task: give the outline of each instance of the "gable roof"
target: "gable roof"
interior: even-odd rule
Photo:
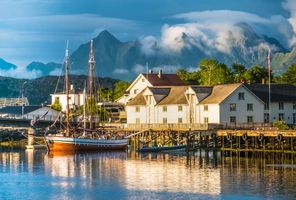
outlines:
[[[296,101],[296,87],[292,85],[286,84],[272,84],[270,85],[271,89],[270,90],[271,102],[288,101]],[[270,100],[268,99],[269,93],[269,86],[266,84],[245,84],[246,87],[251,91],[264,102],[266,103]]]
[[[198,102],[200,102],[204,100],[204,99],[210,95],[213,89],[213,87],[211,86],[190,86],[195,93],[198,100]]]
[[[219,104],[222,102],[231,94],[238,88],[242,85],[241,83],[237,83],[235,84],[227,84],[215,85],[212,90],[211,94],[202,101],[201,104]]]
[[[171,87],[169,94],[161,101],[157,104],[160,105],[178,104],[187,104],[187,100],[185,95],[185,91],[186,91],[188,87],[186,86],[174,86],[176,87]]]
[[[128,102],[127,105],[127,106],[140,105],[145,105],[147,104],[143,94],[145,90],[145,89],[142,91]]]
[[[152,86],[182,86],[186,85],[179,77],[177,74],[161,74],[161,78],[159,78],[158,74],[143,74],[144,77],[150,82]]]
[[[22,114],[22,106],[8,106],[1,108],[0,111],[1,114],[5,114],[20,115]],[[36,110],[42,107],[43,106],[36,105],[38,106],[24,106],[24,114],[26,114]]]

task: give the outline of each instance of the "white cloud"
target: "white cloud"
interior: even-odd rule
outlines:
[[[274,15],[269,18],[265,18],[258,15],[246,12],[229,10],[210,10],[206,11],[185,13],[174,15],[173,18],[185,20],[185,23],[170,25],[164,24],[161,30],[161,36],[158,40],[154,37],[150,36],[150,41],[147,37],[147,41],[142,42],[143,46],[142,51],[148,55],[155,53],[155,48],[151,48],[152,44],[160,49],[160,52],[172,53],[180,53],[182,49],[186,48],[197,47],[203,52],[212,57],[213,53],[220,52],[230,54],[233,47],[239,47],[242,55],[246,55],[249,53],[254,54],[259,45],[251,47],[247,47],[246,41],[248,38],[244,35],[244,31],[249,31],[250,35],[247,36],[253,37],[251,34],[256,34],[255,32],[277,38],[285,45],[290,45],[294,41],[296,42],[292,28],[290,23],[295,23],[294,18],[287,19],[280,15]],[[289,5],[289,7],[293,7],[293,12],[295,8],[295,1],[293,1],[293,5]]]
[[[201,22],[204,24],[213,24],[213,23],[222,25],[223,26],[226,24],[233,24],[241,22],[245,22],[264,23],[269,23],[269,20],[254,14],[246,12],[229,10],[208,10],[206,11],[196,12],[192,12],[179,14],[172,16],[175,18],[184,19],[191,22]]]
[[[163,73],[175,73],[179,68],[180,70],[181,66],[171,65],[159,65],[161,66],[149,67],[150,68],[148,69],[153,71],[153,73],[157,73],[160,70],[162,70]],[[139,64],[135,65],[132,69],[132,71],[134,74],[147,73],[147,69],[146,66],[145,66]]]
[[[60,68],[56,68],[54,69],[48,74],[54,76],[58,76],[62,75],[62,69]]]
[[[130,72],[126,69],[122,68],[119,68],[115,69],[113,73],[118,74],[120,74],[124,75],[129,73]]]
[[[296,1],[294,0],[287,0],[287,1],[283,3],[283,8],[290,12],[290,16],[288,20],[293,29],[293,34],[290,38],[290,40],[291,46],[292,46],[296,45]]]
[[[137,64],[132,68],[132,72],[135,74],[138,74],[143,73],[147,71],[146,69],[147,68],[142,65],[138,64]]]
[[[151,55],[155,54],[156,48],[157,50],[157,45],[158,41],[156,37],[152,36],[146,36],[148,37],[141,38],[140,41],[142,45],[141,46],[141,51],[145,53],[147,55]]]
[[[27,67],[22,67],[18,66],[14,69],[4,70],[0,70],[0,74],[1,76],[17,78],[23,78],[32,79],[40,77],[42,74],[42,72],[38,70],[34,70],[30,71],[25,68]]]

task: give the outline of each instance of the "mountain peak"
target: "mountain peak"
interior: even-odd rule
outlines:
[[[107,30],[103,30],[103,31],[99,33],[99,34],[95,39],[94,37],[94,42],[98,40],[103,40],[112,41],[121,42]]]

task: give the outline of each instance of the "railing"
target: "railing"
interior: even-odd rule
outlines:
[[[203,130],[224,129],[243,129],[254,130],[259,129],[272,130],[276,128],[271,126],[273,125],[272,124],[266,123],[238,123],[234,124],[230,123],[212,124],[208,124],[204,123],[204,124],[200,123],[186,124],[170,123],[172,124],[127,124],[127,126],[126,126],[128,130],[142,130],[146,129],[161,130]]]
[[[220,124],[210,124],[210,129],[249,129],[247,130],[254,129],[267,129],[272,130],[270,129],[275,129],[277,128],[273,127],[271,123],[222,123]]]
[[[208,130],[208,124],[184,124],[173,123],[169,124],[127,124],[127,129],[132,130],[143,130],[147,129],[160,130]]]

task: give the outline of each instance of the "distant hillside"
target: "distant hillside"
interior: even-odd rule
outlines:
[[[296,63],[296,48],[294,48],[291,52],[287,53],[276,53],[272,56],[272,60],[271,65],[272,69],[275,74],[280,74],[286,71],[291,64]]]
[[[31,63],[27,66],[27,69],[31,71],[33,70],[36,70],[41,71],[43,75],[49,75],[51,71],[52,72],[55,69],[61,69],[62,65],[57,63],[52,62],[45,64],[41,62],[33,62]]]
[[[58,76],[48,76],[44,77],[31,80],[23,79],[18,79],[6,77],[0,77],[0,97],[21,97],[21,89],[24,82],[26,82],[24,86],[25,90],[24,89],[24,94],[28,99],[30,104],[39,104],[47,102],[48,104],[50,101],[50,93],[54,93],[58,80]],[[83,90],[84,84],[88,77],[84,75],[70,75],[70,84],[74,84],[75,90]],[[96,78],[96,86],[98,89],[99,85],[103,87],[113,88],[115,83],[119,80],[109,78]],[[57,92],[63,91],[64,87],[64,77],[60,77]]]
[[[15,69],[16,67],[17,66],[8,62],[3,59],[0,58],[0,69],[5,70],[11,69]]]

